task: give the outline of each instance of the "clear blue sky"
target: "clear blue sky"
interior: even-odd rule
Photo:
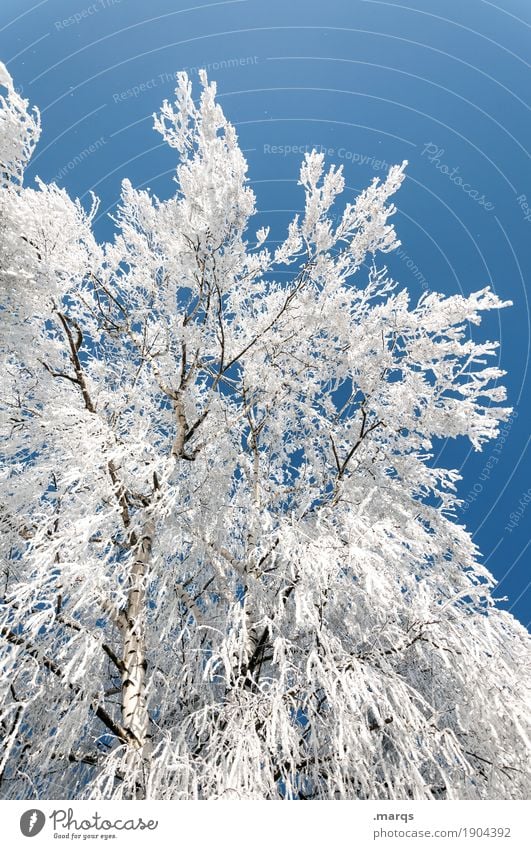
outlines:
[[[531,57],[531,6],[528,0],[385,0],[237,0],[209,3],[186,0],[2,0],[0,12],[0,54],[25,96],[42,109],[43,136],[28,177],[53,180],[82,197],[92,188],[103,199],[97,235],[109,238],[112,229],[106,214],[116,202],[123,176],[163,197],[172,193],[173,156],[153,131],[151,114],[173,90],[172,73],[204,66],[218,83],[222,106],[238,130],[260,207],[255,227],[271,222],[275,239],[302,200],[296,177],[302,154],[293,147],[325,147],[330,160],[344,163],[348,193],[356,193],[389,164],[409,159],[408,178],[397,199],[396,223],[403,249],[388,261],[392,272],[417,298],[424,289],[470,292],[490,283],[502,297],[514,300],[514,307],[488,319],[480,333],[502,340],[500,362],[508,371],[509,398],[517,413],[495,454],[493,444],[478,455],[460,443],[441,446],[444,462],[461,468],[461,494],[469,503],[461,518],[473,532],[488,565],[500,582],[499,594],[510,597],[505,605],[527,625],[531,617],[528,569],[531,510],[528,456],[530,319],[526,282],[530,277],[531,207],[530,156],[526,149],[531,123],[529,72]]]

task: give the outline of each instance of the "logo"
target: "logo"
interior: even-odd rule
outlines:
[[[32,809],[23,813],[20,819],[20,829],[23,835],[27,837],[33,837],[40,833],[45,824],[46,818],[44,813],[37,809]]]

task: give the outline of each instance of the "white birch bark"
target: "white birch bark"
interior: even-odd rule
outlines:
[[[123,643],[122,700],[121,710],[123,724],[130,734],[135,748],[142,749],[146,743],[149,726],[146,693],[146,669],[147,665],[145,624],[146,620],[146,580],[153,543],[154,527],[153,521],[146,521],[137,546],[136,554],[131,570],[129,588],[123,628]]]

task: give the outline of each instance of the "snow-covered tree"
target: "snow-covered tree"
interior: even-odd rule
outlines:
[[[305,211],[291,221],[286,240],[268,248],[269,230],[249,231],[255,203],[234,128],[227,122],[203,73],[200,102],[195,103],[187,75],[179,75],[174,106],[165,101],[154,125],[177,155],[176,193],[164,202],[124,181],[113,243],[100,246],[91,235],[96,199],[88,210],[55,185],[24,186],[22,174],[39,135],[39,122],[1,67],[0,130],[1,439],[2,451],[0,658],[1,715],[0,792],[4,798],[476,799],[525,797],[528,756],[524,683],[530,650],[526,631],[492,597],[494,578],[482,565],[468,531],[455,520],[457,472],[434,465],[434,440],[463,436],[479,451],[509,413],[492,359],[498,344],[472,340],[468,329],[484,311],[506,306],[488,288],[465,297],[425,293],[415,305],[376,259],[398,246],[389,199],[403,181],[405,162],[336,211],[344,176],[315,152],[306,156],[299,172]]]

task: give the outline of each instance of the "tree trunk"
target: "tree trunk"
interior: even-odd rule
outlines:
[[[138,544],[137,555],[132,567],[126,611],[123,660],[124,668],[122,675],[122,719],[125,727],[131,735],[132,744],[140,751],[146,744],[149,721],[146,702],[145,683],[146,662],[145,651],[145,583],[147,567],[151,553],[154,530],[154,523],[148,520],[144,526],[142,536]]]

